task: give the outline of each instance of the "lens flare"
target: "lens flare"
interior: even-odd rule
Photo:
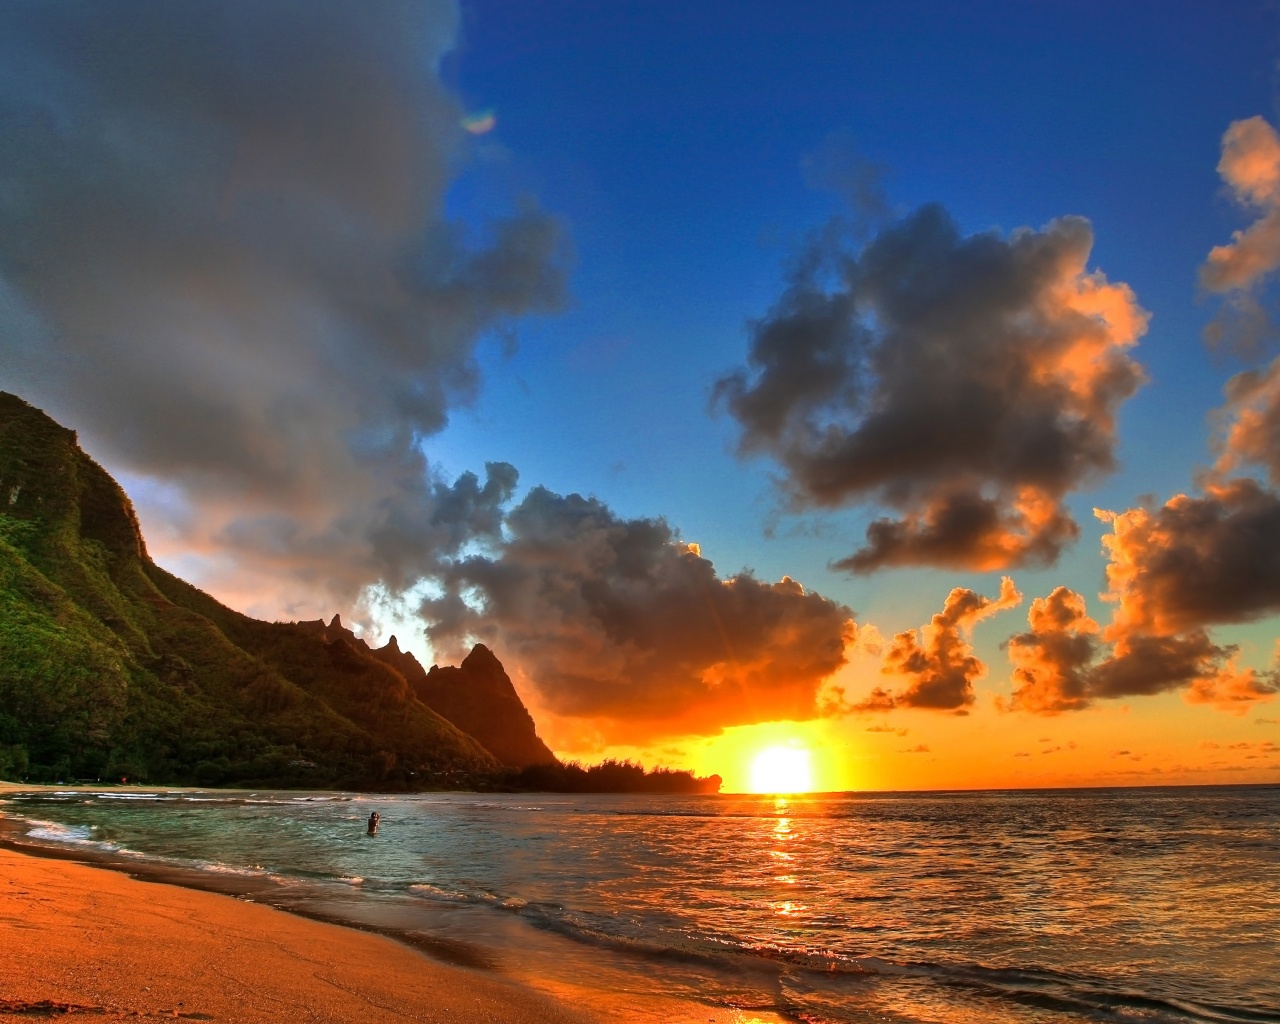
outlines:
[[[812,790],[812,777],[809,751],[803,748],[778,746],[765,749],[757,754],[752,763],[751,774],[751,792],[776,794],[808,792]]]

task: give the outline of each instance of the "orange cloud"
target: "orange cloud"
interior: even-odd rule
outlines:
[[[1227,403],[1214,415],[1225,424],[1217,442],[1218,458],[1213,470],[1216,475],[1222,476],[1235,471],[1245,463],[1264,466],[1272,484],[1280,483],[1280,357],[1265,368],[1242,372],[1232,377],[1224,387]]]
[[[1269,700],[1277,691],[1277,687],[1272,679],[1263,676],[1251,669],[1238,670],[1233,666],[1228,666],[1208,677],[1195,679],[1186,693],[1187,702],[1211,705],[1220,710],[1241,714],[1249,710],[1259,701]]]
[[[1006,642],[1009,656],[1015,667],[1013,675],[1015,687],[1010,704],[1010,708],[1048,714],[1081,709],[1090,703],[1089,672],[1098,650],[1098,624],[1088,616],[1083,597],[1065,587],[1058,587],[1047,597],[1034,599],[1028,614],[1029,631],[1012,637]]]
[[[1134,508],[1121,513],[1094,510],[1112,529],[1102,540],[1108,559],[1106,600],[1113,605],[1111,621],[1103,630],[1087,615],[1083,597],[1063,587],[1031,604],[1030,631],[1010,638],[1006,645],[1013,663],[1015,688],[1007,707],[1046,714],[1088,707],[1095,699],[1152,694],[1181,689],[1187,701],[1240,713],[1280,691],[1280,668],[1264,672],[1236,665],[1237,647],[1215,643],[1207,627],[1252,621],[1280,611],[1280,496],[1252,478],[1225,475],[1245,462],[1263,462],[1274,479],[1279,468],[1267,439],[1280,435],[1280,371],[1275,363],[1265,371],[1238,374],[1227,386],[1228,402],[1218,417],[1224,422],[1216,467],[1202,478],[1202,495],[1177,494],[1158,508]]]
[[[1209,340],[1216,343],[1231,338],[1237,345],[1248,348],[1272,328],[1253,292],[1280,263],[1280,139],[1271,125],[1259,116],[1232,123],[1223,137],[1218,171],[1238,202],[1259,214],[1250,227],[1235,231],[1229,244],[1213,247],[1199,273],[1200,284],[1206,291],[1228,295],[1228,302],[1208,330]]]
[[[853,706],[858,710],[887,710],[900,707],[910,707],[958,711],[974,704],[973,682],[985,674],[986,666],[974,653],[966,637],[979,621],[1017,605],[1022,599],[1012,580],[1004,577],[998,598],[990,599],[965,588],[954,588],[946,599],[942,611],[934,615],[929,624],[897,634],[883,655],[882,673],[903,680],[905,688],[895,691],[877,687],[863,702]]]
[[[1102,630],[1087,614],[1082,596],[1062,587],[1033,602],[1029,617],[1030,631],[1007,640],[1016,686],[1007,708],[1049,714],[1086,708],[1095,700],[1182,690],[1187,701],[1238,712],[1277,693],[1277,671],[1262,673],[1235,665],[1236,646],[1216,644],[1205,629],[1210,624],[1247,621],[1280,609],[1280,500],[1245,478],[1211,486],[1204,497],[1176,496],[1158,510],[1132,509],[1122,513],[1096,512],[1113,530],[1102,539],[1109,558],[1105,599],[1113,604],[1112,621]]]
[[[1157,510],[1132,509],[1122,513],[1098,512],[1099,517],[1112,525],[1112,533],[1102,539],[1109,558],[1107,599],[1116,604],[1113,624],[1108,631],[1109,640],[1136,633],[1170,635],[1216,623],[1246,622],[1280,610],[1280,497],[1247,477],[1207,485],[1204,496],[1176,495]]]
[[[792,509],[836,508],[872,500],[892,511],[869,525],[865,546],[834,564],[857,574],[891,566],[930,565],[983,570],[1053,562],[1079,531],[1064,503],[1065,494],[1114,467],[1116,412],[1145,378],[1128,351],[1146,331],[1148,317],[1129,288],[1087,267],[1094,238],[1088,221],[1068,216],[1037,230],[1021,229],[1004,238],[993,232],[964,237],[942,207],[927,206],[885,229],[858,253],[814,252],[769,314],[753,325],[747,367],[718,381],[715,397],[741,425],[740,455],[769,455],[781,464]],[[841,281],[834,290],[825,285],[832,273]]]
[[[1280,139],[1271,125],[1259,116],[1232,123],[1223,137],[1219,173],[1240,203],[1259,209],[1263,215],[1246,230],[1233,232],[1231,243],[1213,248],[1200,272],[1200,282],[1209,291],[1222,292],[1248,288],[1280,264]]]

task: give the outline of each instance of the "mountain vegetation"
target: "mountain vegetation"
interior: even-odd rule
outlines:
[[[479,742],[417,699],[401,673],[343,637],[319,638],[298,624],[261,622],[235,612],[156,565],[147,553],[131,503],[118,484],[77,446],[76,435],[13,395],[0,394],[0,776],[37,780],[108,779],[201,784],[343,786],[394,790],[461,783],[500,771],[503,764]]]

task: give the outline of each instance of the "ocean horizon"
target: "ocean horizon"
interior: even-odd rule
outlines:
[[[1280,1022],[1280,870],[1280,785],[1213,786],[669,797],[462,793],[401,795],[138,788],[13,791],[0,802],[9,844],[69,855],[148,877],[227,893],[289,911],[389,934],[453,964],[503,972],[554,994],[589,1005],[597,994],[621,1020],[653,1020],[653,1006],[677,1001],[769,1020],[840,1024],[869,1021],[1040,1024],[1057,1021]],[[382,818],[378,836],[367,836],[363,825],[375,809]]]

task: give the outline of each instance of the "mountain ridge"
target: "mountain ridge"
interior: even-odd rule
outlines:
[[[500,661],[483,643],[477,643],[459,667],[434,665],[426,671],[412,652],[401,650],[393,634],[382,648],[374,648],[342,624],[340,615],[335,614],[329,623],[319,620],[302,621],[295,624],[331,642],[342,640],[392,668],[400,674],[420,701],[475,738],[505,766],[515,768],[555,763],[557,758],[537,734],[534,720],[521,700]]]
[[[380,658],[353,634],[318,638],[307,624],[261,622],[237,612],[158,566],[149,556],[132,504],[120,485],[79,447],[76,434],[16,396],[0,391],[0,775],[47,779],[108,778],[171,783],[340,786],[396,790],[460,783],[499,772],[505,764],[474,737],[424,702],[403,674],[413,656],[398,651]]]

